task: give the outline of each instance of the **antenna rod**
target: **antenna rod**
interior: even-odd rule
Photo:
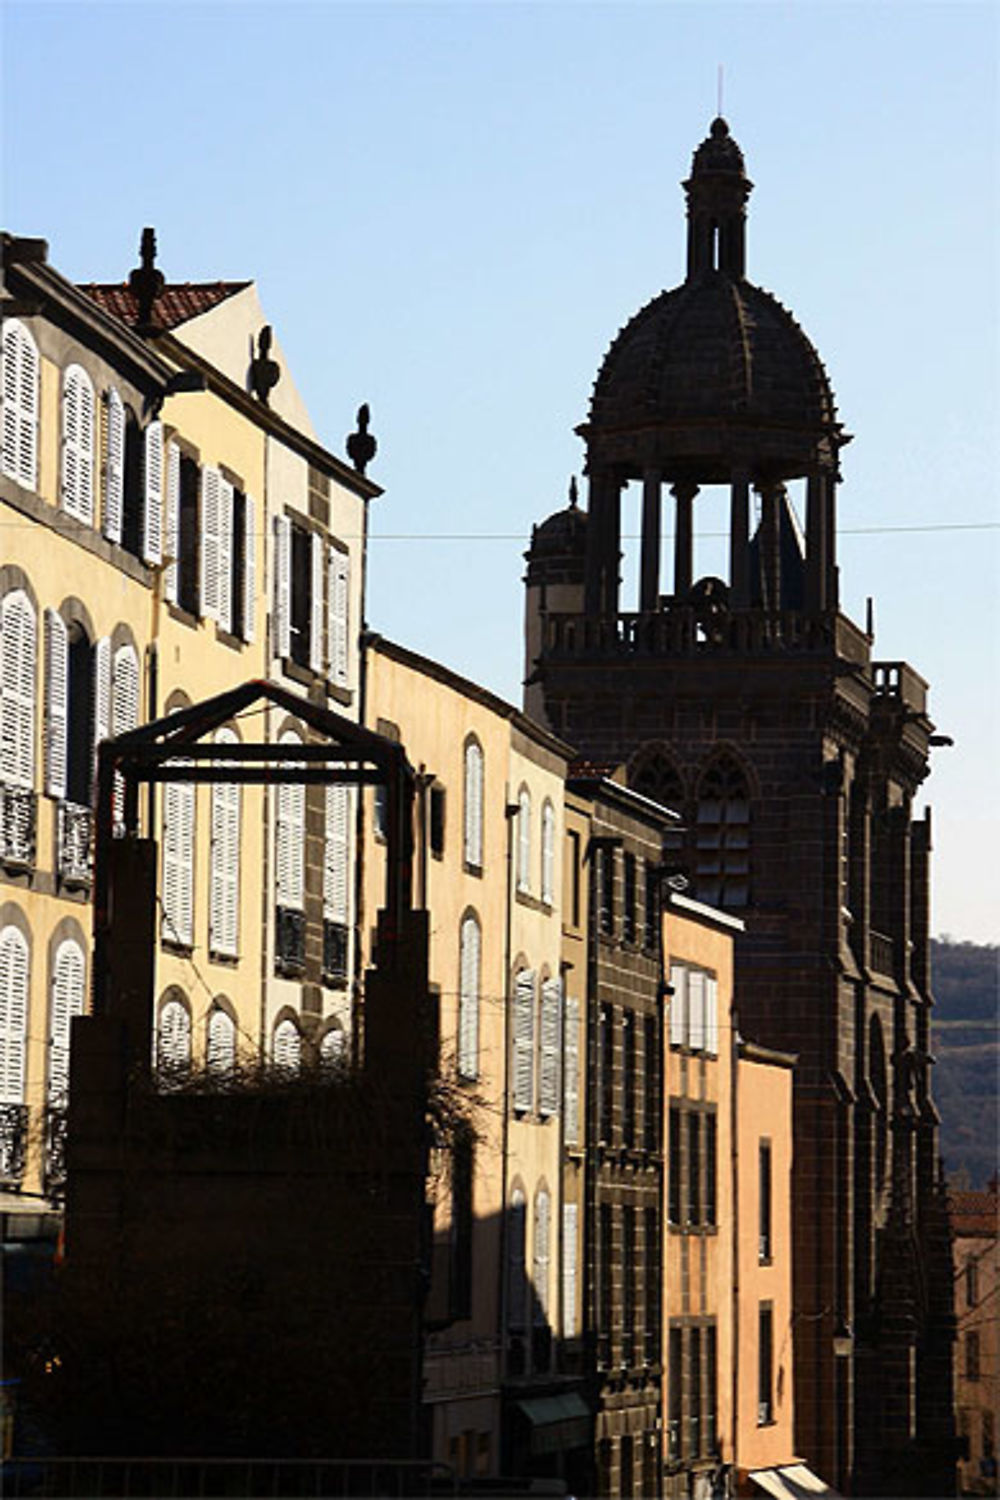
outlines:
[[[717,71],[717,116],[721,117],[723,114],[723,91],[724,69],[722,64],[719,64]]]

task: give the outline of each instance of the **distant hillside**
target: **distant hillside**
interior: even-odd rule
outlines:
[[[935,1001],[933,1043],[937,1061],[933,1077],[934,1096],[942,1119],[941,1150],[948,1176],[966,1175],[970,1187],[983,1188],[998,1165],[998,1074],[1000,1070],[1000,979],[1000,946],[985,945],[932,939],[932,979]]]

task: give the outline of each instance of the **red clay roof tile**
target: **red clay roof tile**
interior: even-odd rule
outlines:
[[[152,320],[155,327],[168,331],[210,310],[231,296],[250,285],[250,281],[232,282],[217,281],[210,283],[169,284],[164,287],[153,305]],[[80,289],[106,311],[129,326],[134,327],[138,320],[138,310],[136,298],[127,283],[111,284],[90,283],[81,285]]]

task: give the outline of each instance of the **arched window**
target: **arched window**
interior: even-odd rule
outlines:
[[[532,1277],[534,1297],[533,1310],[533,1321],[538,1328],[548,1326],[550,1243],[550,1195],[546,1187],[542,1186],[537,1189],[535,1200],[533,1258],[533,1268]]]
[[[347,1058],[347,1035],[340,1023],[335,1021],[322,1037],[319,1049],[320,1058],[322,1062],[332,1064],[343,1063]]]
[[[464,761],[464,837],[463,856],[466,867],[480,872],[483,866],[484,758],[482,749],[477,740],[471,739],[466,742]]]
[[[62,448],[61,483],[62,509],[87,525],[92,524],[94,508],[94,447],[95,405],[94,388],[89,376],[80,366],[75,364],[67,367],[63,376]]]
[[[163,795],[162,868],[162,911],[161,934],[166,942],[188,948],[194,945],[194,865],[196,794],[193,782],[165,782]]]
[[[524,893],[531,892],[531,795],[526,787],[522,787],[518,796],[517,851],[517,891]]]
[[[60,943],[53,962],[50,1013],[50,1031],[47,1090],[49,1107],[62,1108],[66,1105],[69,1080],[69,1059],[71,1024],[73,1017],[83,1015],[85,996],[85,961],[83,951],[79,943],[71,938]]]
[[[0,606],[0,781],[9,787],[32,791],[34,783],[34,754],[37,630],[35,608],[24,590],[16,589],[6,594]]]
[[[187,1070],[191,1062],[191,1026],[190,1015],[186,1005],[178,998],[170,998],[162,1005],[157,1032],[157,1065],[161,1072],[177,1074]]]
[[[629,772],[629,784],[637,791],[662,805],[677,809],[681,807],[685,799],[682,779],[677,766],[662,746],[653,744],[643,747],[633,759]]]
[[[558,1112],[560,1091],[560,1064],[562,1045],[562,980],[558,977],[544,979],[541,989],[540,1023],[539,1028],[538,1105],[540,1114],[553,1115]]]
[[[712,762],[702,777],[698,789],[695,837],[695,879],[697,898],[715,906],[738,908],[748,905],[750,892],[750,803],[748,782],[744,771],[731,755],[721,755]]]
[[[210,1013],[207,1025],[206,1052],[206,1067],[209,1072],[215,1074],[224,1074],[232,1071],[236,1063],[236,1026],[231,1016],[221,1006],[216,1006]]]
[[[511,1193],[508,1215],[507,1293],[507,1313],[508,1329],[512,1332],[525,1330],[527,1323],[527,1288],[526,1269],[527,1207],[524,1193],[520,1187],[514,1187]]]
[[[0,396],[2,400],[2,473],[27,489],[37,490],[37,445],[40,365],[37,347],[25,326],[18,319],[9,319],[4,322],[2,341],[2,375],[0,379]]]
[[[211,843],[209,909],[209,936],[210,950],[217,955],[234,958],[238,955],[240,835],[241,827],[241,797],[239,784],[221,781],[213,783],[211,793]],[[220,728],[215,737],[217,743],[237,744],[237,736],[231,728]]]
[[[541,898],[544,904],[552,906],[554,900],[554,855],[555,833],[555,815],[552,803],[547,798],[542,807],[541,828]]]
[[[463,1078],[474,1079],[479,1075],[478,1058],[481,958],[481,933],[480,924],[475,914],[469,912],[462,920],[460,936],[460,974],[458,1020],[458,1072]]]
[[[272,1058],[275,1066],[290,1072],[298,1071],[301,1061],[301,1035],[294,1021],[287,1016],[275,1028],[273,1037]]]
[[[29,950],[27,940],[17,927],[9,925],[0,930],[0,1104],[19,1105],[24,1101],[29,981]],[[0,1176],[17,1175],[8,1172],[8,1144],[6,1131],[0,1133]]]

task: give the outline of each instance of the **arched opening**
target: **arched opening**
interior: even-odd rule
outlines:
[[[695,835],[695,885],[697,898],[713,905],[731,908],[746,907],[750,898],[750,800],[748,779],[743,769],[732,755],[725,753],[713,760],[701,778],[698,789]]]

